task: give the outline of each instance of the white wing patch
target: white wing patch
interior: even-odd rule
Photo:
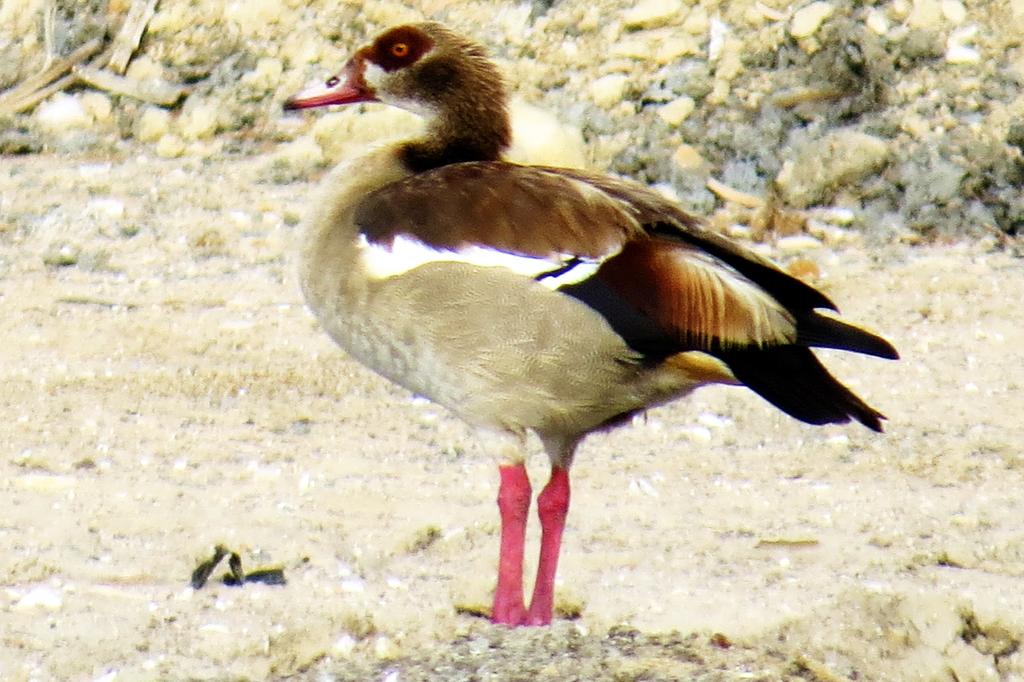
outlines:
[[[361,253],[361,260],[370,278],[383,279],[397,276],[429,263],[446,262],[464,263],[481,267],[501,267],[535,280],[551,289],[583,281],[593,275],[600,266],[601,261],[580,258],[572,255],[560,254],[556,259],[525,256],[480,246],[470,246],[457,251],[433,248],[418,240],[402,235],[396,236],[390,246],[369,242],[364,235],[360,235],[357,246]],[[609,253],[605,258],[615,255]]]

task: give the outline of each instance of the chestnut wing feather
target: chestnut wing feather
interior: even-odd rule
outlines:
[[[576,170],[518,165],[502,162],[471,162],[448,165],[412,176],[379,189],[364,198],[356,208],[355,221],[367,241],[388,246],[399,236],[411,237],[435,249],[457,251],[477,246],[557,262],[577,258],[603,262],[590,282],[565,286],[562,290],[596,309],[630,342],[642,318],[645,350],[657,346],[660,353],[793,343],[797,337],[794,319],[783,299],[789,299],[802,308],[831,306],[827,298],[757,256],[706,230],[700,222],[657,193],[635,184]]]
[[[412,176],[379,189],[365,197],[356,208],[355,222],[369,242],[387,244],[400,235],[408,235],[434,248],[456,250],[469,246],[483,246],[511,253],[541,258],[569,255],[590,259],[599,259],[615,253],[628,241],[644,235],[644,229],[626,205],[589,184],[550,169],[522,166],[501,162],[469,162],[445,166]]]

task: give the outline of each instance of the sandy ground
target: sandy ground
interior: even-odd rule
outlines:
[[[838,301],[846,315],[888,335],[905,356],[899,363],[829,354],[829,366],[890,417],[882,437],[855,426],[814,428],[794,422],[744,390],[710,389],[584,444],[574,469],[574,496],[560,574],[562,606],[582,614],[547,629],[506,631],[456,609],[488,603],[497,553],[496,470],[462,424],[360,368],[332,346],[303,307],[293,275],[292,253],[310,184],[257,184],[258,159],[174,160],[129,155],[119,160],[53,157],[3,158],[0,173],[0,676],[5,680],[305,679],[384,680],[777,680],[1024,680],[1024,527],[1020,524],[1024,459],[1020,396],[1024,375],[1024,274],[1021,259],[978,245],[852,247],[810,253],[823,272],[817,283]],[[282,566],[288,585],[189,588],[188,575],[218,542],[240,551],[245,567]],[[543,483],[546,465],[539,454],[530,464],[535,483]]]

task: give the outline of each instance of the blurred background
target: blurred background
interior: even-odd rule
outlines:
[[[965,236],[999,240],[1024,228],[1024,92],[1024,0],[893,0],[874,2],[786,2],[782,0],[590,0],[362,2],[340,0],[3,0],[0,15],[0,152],[5,155],[58,151],[114,153],[137,141],[164,157],[257,153],[281,145],[265,179],[284,183],[312,177],[356,145],[415,125],[399,111],[364,120],[356,109],[319,117],[283,116],[280,102],[310,81],[322,81],[341,66],[351,52],[385,27],[406,21],[440,20],[484,43],[503,67],[516,98],[518,128],[543,131],[525,158],[542,162],[592,166],[655,184],[705,215],[721,205],[722,192],[732,190],[784,207],[831,206],[854,211],[849,220],[868,237],[912,242]]]

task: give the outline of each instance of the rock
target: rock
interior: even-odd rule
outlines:
[[[288,9],[287,4],[274,0],[235,0],[225,4],[223,8],[223,15],[225,19],[237,26],[242,35],[252,36],[268,35],[270,26],[281,21]]]
[[[981,55],[979,51],[967,44],[973,40],[977,32],[977,27],[972,25],[959,28],[952,31],[947,39],[945,55],[945,59],[948,63],[957,64],[975,64],[981,61]]]
[[[44,493],[62,493],[73,489],[77,486],[78,480],[71,476],[46,474],[25,474],[14,479],[15,486],[22,490]],[[52,244],[43,256],[44,261],[47,265],[60,266],[67,266],[76,264],[81,253],[81,247],[67,242],[57,242]]]
[[[218,124],[219,109],[216,102],[205,100],[195,100],[191,98],[184,108],[183,112],[178,121],[178,131],[185,140],[194,140],[212,137],[217,130]]]
[[[869,12],[865,22],[867,27],[877,35],[885,35],[889,29],[889,22],[885,15],[882,11],[876,9]]]
[[[696,38],[690,35],[683,35],[673,32],[673,34],[660,42],[655,53],[654,59],[657,64],[662,65],[674,64],[683,56],[700,54],[700,43]]]
[[[167,110],[153,106],[144,108],[136,119],[133,128],[133,134],[136,140],[143,142],[155,142],[170,132],[171,116]]]
[[[256,68],[243,75],[241,81],[246,85],[260,92],[268,92],[276,89],[280,82],[284,68],[282,63],[279,59],[271,57],[262,57],[257,63]]]
[[[127,78],[137,81],[157,80],[162,81],[167,80],[167,76],[162,65],[145,55],[140,55],[131,61],[125,74]]]
[[[324,165],[325,157],[323,150],[312,135],[306,135],[280,146],[260,170],[260,176],[262,180],[279,183],[288,183],[307,177],[310,172]]]
[[[54,612],[60,610],[63,604],[63,598],[61,592],[49,586],[37,586],[22,597],[14,604],[13,610],[21,612],[39,609]]]
[[[683,122],[693,111],[695,107],[695,103],[693,99],[684,95],[666,104],[658,109],[657,113],[660,118],[671,126],[677,126]]]
[[[822,247],[822,242],[818,239],[810,235],[802,234],[798,235],[789,236],[778,239],[776,243],[776,247],[782,254],[794,254]]]
[[[962,641],[955,642],[944,652],[948,658],[948,671],[955,680],[970,680],[974,682],[999,682],[1001,678],[996,666],[994,657],[985,655]]]
[[[86,92],[81,95],[81,103],[90,116],[97,122],[105,123],[111,120],[113,110],[113,106],[110,97],[103,93],[99,92]]]
[[[814,34],[825,20],[834,13],[834,8],[830,2],[818,1],[802,7],[794,13],[790,25],[790,34],[795,38],[806,38]]]
[[[623,26],[628,29],[648,29],[667,25],[675,19],[683,9],[683,3],[679,0],[642,0],[638,4],[622,13]]]
[[[184,153],[185,147],[184,142],[177,136],[169,133],[162,136],[157,143],[156,148],[156,154],[162,158],[176,158],[180,156]]]
[[[802,208],[825,199],[836,188],[855,183],[880,169],[888,160],[891,153],[888,143],[883,139],[853,130],[846,129],[837,131],[801,146],[792,158],[785,162],[775,181],[785,201],[791,206]]]
[[[625,95],[629,79],[625,74],[608,74],[597,79],[589,86],[589,93],[594,103],[603,108],[607,109],[620,102]]]
[[[937,0],[914,0],[913,6],[907,19],[908,24],[912,28],[931,30],[937,29],[942,25],[943,19],[941,3]]]
[[[705,160],[697,149],[691,145],[687,144],[682,144],[673,152],[672,161],[676,168],[686,172],[690,172],[701,169],[705,164]]]
[[[89,128],[93,122],[93,118],[86,109],[78,97],[62,93],[58,93],[38,107],[35,113],[36,120],[43,130],[53,133],[62,133],[72,130],[80,130]]]
[[[682,27],[684,31],[694,36],[703,36],[707,34],[710,29],[710,19],[706,8],[700,4],[692,8],[683,22]]]
[[[966,19],[967,11],[963,3],[959,0],[942,0],[941,5],[941,10],[945,19],[954,25],[959,25]]]

